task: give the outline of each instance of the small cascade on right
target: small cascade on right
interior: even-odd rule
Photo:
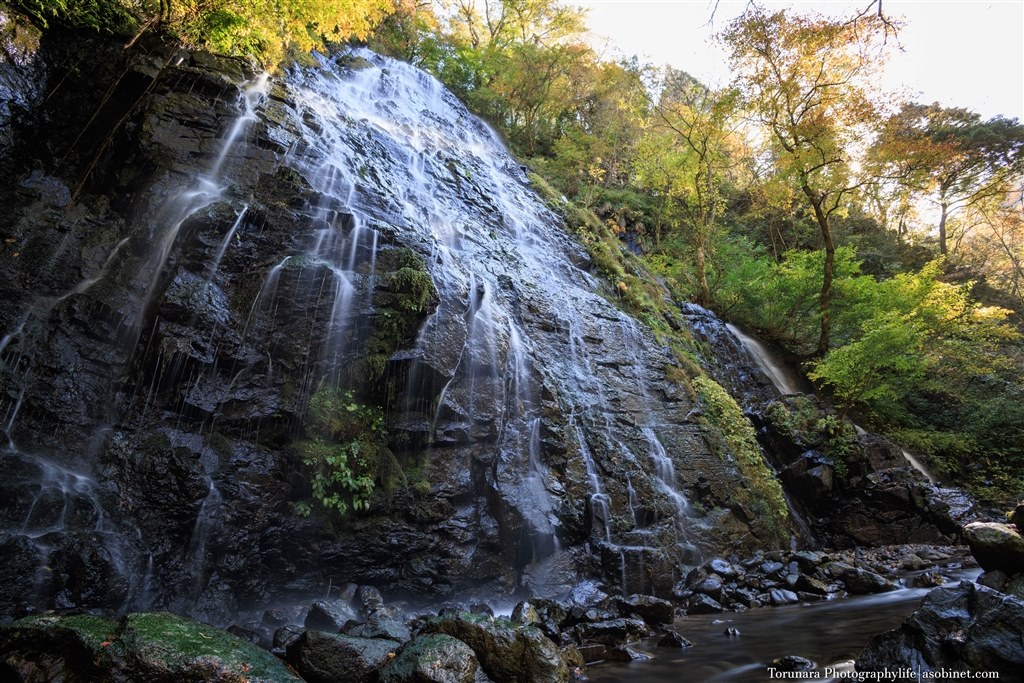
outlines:
[[[742,346],[753,359],[759,368],[763,371],[782,395],[803,393],[801,378],[795,373],[788,369],[785,363],[776,357],[759,341],[741,331],[738,327],[731,323],[726,323],[726,327],[739,341]]]
[[[977,505],[970,496],[955,488],[943,487],[916,457],[884,436],[866,431],[839,414],[785,358],[702,307],[686,303],[679,306],[702,346],[701,363],[707,373],[727,391],[750,422],[766,463],[782,485],[782,493],[798,530],[797,544],[801,538],[810,546],[837,547],[923,542],[955,542],[961,526]]]
[[[730,331],[782,395],[789,395],[813,392],[813,387],[800,375],[789,368],[787,364],[770,351],[764,344],[743,332],[733,324],[727,322],[725,327]],[[900,448],[901,452],[907,463],[917,471],[931,484],[936,484],[937,480],[918,459],[904,448]],[[854,424],[857,434],[861,436],[867,434],[866,430]]]

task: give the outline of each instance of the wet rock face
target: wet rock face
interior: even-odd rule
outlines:
[[[920,608],[899,628],[874,637],[856,662],[858,671],[881,671],[911,668],[919,672],[946,670],[1000,672],[1000,679],[1019,680],[1024,666],[1024,603],[1019,599],[964,580],[957,586],[937,588],[926,596]]]
[[[367,53],[363,70],[332,62],[266,83],[239,61],[153,49],[96,72],[112,88],[103,106],[66,85],[36,115],[42,160],[11,153],[8,211],[0,277],[0,409],[5,435],[3,519],[0,540],[22,572],[0,572],[5,607],[167,607],[216,621],[273,599],[309,598],[349,580],[411,595],[444,595],[475,584],[552,595],[565,591],[580,574],[601,574],[616,592],[670,594],[675,580],[714,548],[755,543],[731,498],[743,481],[735,465],[713,453],[683,391],[664,376],[670,358],[649,333],[598,295],[600,284],[575,264],[587,262],[490,131],[426,75]],[[310,475],[294,442],[309,437],[307,403],[318,388],[337,385],[386,413],[391,459],[376,478],[393,482],[365,511],[342,520],[296,514],[296,503],[311,503]],[[70,111],[100,111],[85,131],[66,124]],[[71,514],[46,519],[39,511],[61,509]],[[70,146],[63,167],[47,163]],[[58,566],[44,581],[32,568]]]

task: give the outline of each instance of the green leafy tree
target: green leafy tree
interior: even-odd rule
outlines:
[[[854,151],[866,125],[876,114],[869,96],[871,77],[876,73],[889,24],[877,15],[860,15],[846,22],[810,15],[798,16],[782,11],[770,13],[754,5],[726,29],[722,37],[730,50],[736,85],[747,107],[772,141],[776,171],[802,192],[819,228],[825,256],[819,300],[820,332],[816,351],[823,356],[830,347],[832,281],[836,246],[832,231],[832,218],[844,208],[844,201],[863,184],[853,163]]]
[[[642,149],[647,153],[637,158],[638,178],[641,184],[647,183],[668,201],[674,201],[679,214],[688,225],[694,255],[698,304],[709,306],[712,298],[708,278],[708,263],[721,212],[725,208],[727,176],[732,164],[730,152],[736,109],[736,92],[732,90],[713,91],[683,72],[667,69],[662,95],[654,107],[655,117],[653,136]]]
[[[906,192],[931,199],[939,208],[938,233],[940,254],[949,254],[948,221],[956,212],[976,205],[992,197],[1006,198],[1012,188],[1008,183],[1024,171],[1024,127],[1015,120],[998,117],[983,121],[978,113],[962,108],[947,108],[936,104],[926,105],[907,103],[885,122],[869,156],[876,173],[896,183]]]
[[[840,403],[847,409],[857,407],[891,419],[905,411],[900,405],[912,394],[922,393],[939,378],[962,385],[976,377],[994,372],[1007,362],[999,352],[999,344],[1017,336],[1005,323],[1009,310],[980,305],[971,299],[969,285],[953,285],[940,281],[941,261],[935,261],[915,273],[905,273],[879,283],[867,277],[860,282],[869,286],[858,312],[860,333],[848,343],[831,351],[828,356],[814,364],[810,377],[831,387]]]

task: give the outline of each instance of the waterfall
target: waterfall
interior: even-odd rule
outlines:
[[[754,360],[757,365],[768,377],[781,394],[785,395],[802,393],[798,387],[799,381],[793,372],[789,370],[785,364],[768,351],[764,345],[754,338],[746,334],[733,324],[727,322],[726,327],[738,340]]]
[[[774,386],[784,395],[813,392],[813,387],[807,385],[807,392],[802,391],[798,384],[803,383],[797,374],[787,368],[786,363],[774,355],[762,344],[754,338],[744,333],[732,324],[726,324],[727,329],[731,332],[754,360],[759,368],[768,376]],[[917,471],[930,483],[935,484],[936,479],[919,460],[904,448],[900,449],[907,463]],[[853,425],[860,436],[867,433],[858,425]]]
[[[471,114],[433,78],[409,66],[360,49],[339,58],[322,60],[320,69],[301,70],[291,91],[305,129],[287,159],[317,190],[337,200],[338,206],[386,232],[399,229],[405,242],[416,244],[440,268],[431,268],[443,298],[464,297],[467,333],[459,362],[438,391],[438,407],[428,418],[434,428],[441,410],[465,416],[465,430],[492,439],[499,451],[495,475],[499,495],[519,509],[534,536],[558,535],[543,444],[536,437],[545,419],[536,404],[536,388],[541,381],[557,388],[559,398],[578,419],[574,431],[588,486],[588,507],[605,542],[612,543],[613,500],[621,494],[623,511],[637,527],[629,491],[605,492],[595,450],[646,468],[659,485],[651,489],[676,511],[670,524],[694,557],[684,517],[693,516],[674,470],[657,472],[670,459],[654,430],[678,427],[658,424],[646,380],[650,344],[638,324],[595,295],[596,282],[571,261],[578,249],[558,231],[559,219],[528,189],[521,170],[492,129]],[[627,399],[601,378],[609,372],[619,373],[642,398],[627,408],[637,413],[628,427],[612,405]],[[422,329],[411,358],[437,357],[434,338],[448,313],[437,313]],[[524,319],[524,306],[540,307],[539,314],[557,322],[540,344],[549,350],[541,361],[534,357],[536,321]],[[423,388],[423,370],[412,370],[414,392]],[[600,431],[586,425],[606,425]]]
[[[52,393],[89,409],[69,417],[59,410],[53,443],[66,447],[63,433],[91,429],[111,435],[88,452],[68,447],[69,471],[90,478],[107,529],[120,524],[121,555],[131,577],[124,600],[134,606],[171,606],[205,615],[229,609],[255,584],[264,594],[321,590],[320,581],[371,580],[398,590],[449,595],[460,587],[480,584],[554,595],[587,572],[623,590],[669,594],[689,566],[733,543],[737,527],[711,524],[711,516],[743,518],[721,503],[743,484],[742,475],[714,452],[683,388],[666,378],[674,357],[646,328],[614,305],[615,292],[588,272],[590,257],[566,231],[563,219],[532,190],[526,169],[509,154],[499,136],[427,73],[364,49],[356,49],[293,69],[280,79],[255,78],[244,90],[230,119],[218,108],[188,116],[209,93],[191,92],[196,68],[154,95],[158,138],[182,148],[154,145],[160,158],[150,186],[133,187],[122,235],[98,241],[105,247],[66,296],[43,299],[0,337],[5,379],[27,370],[28,335],[52,315],[98,316],[103,391],[83,398],[72,375]],[[325,529],[309,511],[308,472],[296,471],[293,441],[310,437],[306,406],[319,387],[350,391],[386,419],[391,461],[405,468],[392,498]],[[14,453],[18,424],[43,393],[29,372],[24,382],[6,382],[0,414]],[[279,558],[270,570],[246,577],[241,569],[262,562],[264,552]],[[431,284],[422,300],[407,297],[408,282]],[[168,530],[182,552],[172,557],[157,530]],[[38,516],[27,498],[16,528]],[[358,553],[347,534],[350,522],[363,530]],[[694,494],[711,485],[710,506],[698,505]],[[80,344],[67,355],[74,361],[94,353]],[[60,350],[60,334],[46,329],[39,334]],[[396,547],[433,554],[414,562]]]
[[[231,122],[226,134],[218,140],[209,170],[172,193],[147,216],[141,231],[116,241],[97,266],[83,268],[79,282],[57,295],[38,295],[0,337],[0,381],[4,389],[0,417],[7,443],[0,452],[0,466],[6,485],[18,488],[16,497],[5,501],[5,526],[0,529],[0,541],[30,544],[38,555],[39,567],[35,584],[38,604],[49,605],[53,598],[43,593],[58,591],[55,562],[64,562],[62,570],[73,574],[85,572],[103,585],[81,585],[64,588],[61,600],[93,607],[120,608],[130,604],[147,606],[153,582],[153,555],[149,554],[144,566],[138,556],[143,534],[124,521],[126,504],[111,483],[98,478],[95,461],[109,442],[112,427],[108,422],[91,424],[91,436],[64,454],[38,445],[18,432],[18,420],[27,392],[33,388],[37,351],[52,338],[59,318],[94,290],[105,289],[111,305],[123,316],[108,339],[98,332],[90,351],[103,367],[127,363],[136,351],[148,310],[158,295],[168,260],[188,219],[221,198],[234,168],[232,154],[244,141],[246,132],[256,119],[258,106],[265,96],[269,78],[265,73],[244,87],[241,99],[242,114]],[[113,415],[119,389],[112,380],[97,405],[86,406],[96,414]],[[244,209],[216,252],[207,272],[211,279],[245,216]],[[194,556],[205,555],[206,527],[200,510]],[[82,368],[71,367],[63,390],[73,397],[78,389],[71,372]],[[81,565],[74,552],[90,558],[88,568]],[[114,279],[126,283],[122,292],[115,289]],[[217,491],[211,478],[211,493]]]

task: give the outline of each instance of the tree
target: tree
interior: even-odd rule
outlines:
[[[252,55],[260,58],[269,66],[276,66],[288,53],[301,54],[323,47],[329,42],[339,42],[354,38],[364,39],[395,7],[391,0],[263,0],[177,0],[160,4],[161,20],[165,27],[177,33],[184,41],[222,53]]]
[[[474,110],[507,132],[515,146],[531,155],[549,149],[563,122],[577,104],[576,87],[581,72],[589,72],[595,59],[593,51],[580,39],[585,30],[583,10],[554,0],[451,0],[441,3],[445,26],[440,48],[423,63]]]
[[[979,226],[967,241],[964,256],[965,262],[977,272],[983,273],[987,282],[1009,297],[1013,307],[1019,312],[1024,312],[1024,188],[1017,188],[1012,194],[1010,200],[986,201],[971,207],[970,213],[976,215]]]
[[[691,230],[698,284],[698,303],[707,307],[712,299],[707,277],[708,261],[719,214],[724,209],[726,174],[731,164],[729,150],[736,97],[734,90],[713,91],[683,72],[667,69],[662,94],[653,107],[655,113],[654,134],[646,146],[646,154],[638,159],[639,181],[647,183],[668,201],[673,201]]]
[[[904,411],[899,404],[912,394],[934,395],[953,386],[958,391],[976,377],[1003,371],[1013,366],[1000,350],[1000,344],[1017,338],[1017,333],[1004,322],[1011,311],[977,304],[970,296],[971,283],[955,286],[940,281],[941,261],[933,261],[916,273],[904,273],[885,281],[862,278],[859,283],[866,288],[858,315],[861,319],[859,334],[847,344],[832,350],[826,358],[815,362],[808,376],[829,386],[844,410],[859,406],[877,420],[891,420]]]
[[[885,122],[877,141],[871,148],[870,159],[880,175],[896,181],[915,194],[931,197],[939,208],[938,231],[940,254],[948,255],[948,220],[956,212],[993,196],[1006,196],[1009,190],[1007,182],[1024,171],[1024,127],[1015,120],[998,117],[983,121],[979,114],[963,108],[944,108],[937,103],[929,105],[909,103]]]
[[[818,354],[823,356],[829,349],[831,294],[835,249],[830,221],[851,194],[862,185],[852,162],[860,131],[876,114],[868,95],[870,80],[880,65],[889,23],[875,14],[862,14],[849,21],[836,21],[817,16],[793,16],[784,11],[769,13],[754,5],[725,30],[723,37],[730,50],[736,85],[755,121],[762,125],[772,141],[776,171],[795,185],[803,194],[819,228],[825,254],[819,303],[820,319]]]

